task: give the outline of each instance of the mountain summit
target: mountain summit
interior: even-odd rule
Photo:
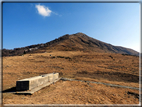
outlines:
[[[83,33],[78,33],[74,34],[70,34],[72,35],[67,34],[58,38],[58,39],[53,40],[44,44],[40,44],[34,45],[29,46],[20,48],[16,48],[13,50],[11,50],[3,49],[3,56],[8,56],[19,55],[25,53],[32,53],[45,52],[47,50],[51,50],[68,51],[89,51],[105,53],[119,53],[123,54],[134,55],[138,56],[139,54],[138,52],[131,49],[118,46],[114,46],[110,44],[106,43],[103,42],[96,39],[90,37]]]

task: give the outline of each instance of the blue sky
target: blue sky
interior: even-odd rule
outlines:
[[[116,46],[121,46],[133,49],[140,52],[140,3],[3,3],[3,48],[10,49],[27,46],[35,44],[44,43],[48,42],[66,34],[73,34],[78,32],[82,32],[86,34],[91,37]]]

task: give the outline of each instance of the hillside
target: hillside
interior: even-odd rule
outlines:
[[[92,38],[82,33],[75,34],[69,35],[68,34],[51,41],[44,44],[38,44],[20,48],[16,48],[13,50],[3,50],[3,55],[8,57],[2,57],[3,62],[2,66],[3,70],[2,92],[3,100],[3,104],[88,104],[139,104],[139,90],[134,89],[135,88],[139,88],[139,57],[137,52],[127,48],[116,46],[111,45]],[[61,80],[36,92],[32,95],[27,95],[25,94],[21,95],[10,93],[16,91],[16,81],[27,78],[44,74],[52,73],[54,72],[58,72],[60,77],[80,80],[82,81],[67,81]],[[129,88],[109,86],[104,84],[111,84],[118,85],[129,87],[135,87],[132,89]],[[86,81],[98,82],[103,84],[87,83]]]
[[[107,86],[103,84],[97,84],[84,82],[74,81],[65,81],[61,80],[36,92],[32,95],[18,95],[9,92],[15,91],[16,81],[19,80],[36,76],[49,73],[58,72],[60,77],[69,78],[80,80],[106,83],[119,85],[133,87],[139,87],[139,57],[135,56],[110,53],[85,52],[81,51],[57,51],[48,50],[44,53],[26,54],[22,56],[3,57],[3,82],[2,80],[3,86],[3,104],[139,104],[139,90],[124,88],[117,87]]]
[[[71,35],[67,34],[63,36],[59,37],[59,38],[52,41],[48,42],[44,44],[40,44],[28,46],[20,48],[16,48],[12,50],[3,49],[2,53],[4,57],[5,56],[11,56],[22,55],[26,53],[38,53],[45,52],[46,50],[50,50],[67,51],[82,51],[86,52],[91,51],[95,52],[112,53],[117,53],[130,55],[134,55],[138,56],[139,54],[139,53],[131,49],[118,46],[114,46],[110,44],[106,43],[103,42],[90,37],[85,34],[81,33],[76,33]]]

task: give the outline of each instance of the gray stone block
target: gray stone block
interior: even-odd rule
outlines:
[[[50,82],[54,81],[53,82],[57,79],[59,78],[59,73],[49,73],[51,74],[46,74],[34,77],[24,79],[16,81],[16,90],[19,91],[30,90],[37,87],[46,83]]]

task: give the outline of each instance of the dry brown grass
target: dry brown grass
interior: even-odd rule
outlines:
[[[129,94],[127,93],[129,92],[137,94],[138,94],[138,91],[136,90],[127,89],[110,87],[103,85],[99,85],[90,83],[89,86],[87,83],[74,81],[60,81],[56,83],[44,88],[37,92],[32,95],[17,95],[9,93],[4,93],[3,96],[3,103],[6,104],[138,104],[139,102],[137,97],[135,96],[137,95]]]
[[[16,81],[22,79],[48,73],[55,72],[59,72],[62,77],[67,77],[79,79],[84,80],[102,82],[122,85],[134,87],[139,87],[138,79],[139,73],[139,58],[135,56],[125,56],[120,54],[100,53],[87,52],[75,51],[51,51],[49,50],[45,53],[26,54],[23,56],[3,57],[3,91],[10,88],[15,87]],[[3,93],[3,103],[6,104],[24,104],[22,103],[29,104],[68,104],[87,104],[85,103],[92,104],[138,104],[138,98],[134,95],[130,95],[126,93],[129,91],[138,94],[138,90],[133,90],[120,88],[116,88],[103,85],[89,84],[93,87],[88,86],[87,83],[84,83],[72,81],[73,82],[65,81],[60,81],[55,84],[45,88],[37,92],[33,95],[17,95],[10,93]],[[86,74],[81,73],[86,71]]]

